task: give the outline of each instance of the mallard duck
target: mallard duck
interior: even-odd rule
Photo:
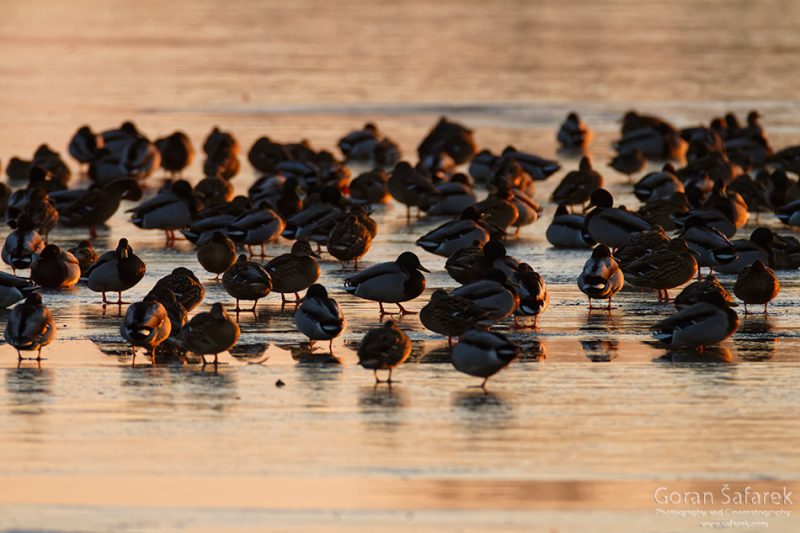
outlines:
[[[483,200],[476,203],[474,207],[481,213],[481,218],[482,222],[497,231],[505,232],[508,227],[515,224],[519,218],[519,212],[515,202],[515,196],[510,186],[504,181],[496,179],[489,184],[489,195]]]
[[[419,296],[424,290],[426,283],[424,275],[419,272],[431,272],[420,264],[419,258],[413,252],[402,252],[394,262],[385,262],[374,265],[345,279],[344,283],[346,291],[352,295],[379,303],[381,315],[388,314],[384,311],[383,303],[395,303],[402,314],[415,314],[403,308],[401,303],[412,300]]]
[[[43,235],[46,244],[48,235],[58,222],[59,214],[54,204],[49,198],[47,190],[44,185],[48,172],[40,167],[34,166],[31,170],[28,187],[16,191],[9,196],[8,208],[6,212],[6,219],[9,224],[24,215],[29,216],[38,232]]]
[[[14,307],[9,316],[4,335],[6,342],[17,350],[19,361],[24,360],[20,351],[38,351],[36,361],[41,361],[41,349],[51,343],[55,338],[57,328],[53,316],[48,308],[42,302],[40,293],[35,292],[26,298],[24,302]]]
[[[120,332],[123,338],[132,344],[132,366],[135,366],[136,347],[144,347],[146,351],[150,355],[151,365],[155,366],[155,353],[157,346],[169,338],[171,330],[171,322],[163,305],[152,295],[148,295],[143,301],[132,303],[128,308],[120,328]]]
[[[800,240],[793,236],[779,235],[773,234],[773,241],[772,246],[774,257],[771,267],[777,270],[792,270],[800,268]]]
[[[729,305],[733,305],[733,297],[727,289],[721,285],[715,276],[712,274],[707,276],[702,280],[696,281],[688,285],[675,297],[674,302],[676,308],[680,310],[700,302],[704,301],[709,294],[714,293],[720,294]]]
[[[496,164],[494,177],[488,182],[490,184],[495,181],[502,181],[513,190],[517,190],[522,192],[529,197],[533,197],[536,192],[535,181],[531,176],[517,160],[507,155],[500,158]]]
[[[557,208],[552,221],[546,231],[546,237],[549,243],[557,248],[591,248],[596,243],[591,237],[585,227],[585,216],[578,214],[570,214],[566,205],[561,204]]]
[[[634,194],[641,202],[647,202],[651,200],[669,198],[675,193],[680,193],[684,192],[684,186],[682,182],[675,173],[674,167],[670,164],[666,164],[661,171],[652,172],[647,174],[638,181],[634,186]]]
[[[338,141],[338,146],[347,161],[358,161],[373,162],[380,165],[389,166],[394,165],[401,157],[399,147],[391,140],[383,136],[377,127],[371,123],[366,123],[362,130],[351,132]]]
[[[445,155],[457,165],[465,163],[477,152],[473,136],[473,131],[460,124],[450,121],[443,116],[418,146],[417,151],[420,161],[427,161]]]
[[[126,145],[121,154],[119,162],[123,176],[137,180],[144,180],[160,167],[161,163],[161,155],[157,147],[147,139],[143,137],[139,137],[133,139]]]
[[[89,289],[95,292],[102,292],[102,304],[114,303],[122,306],[122,292],[126,291],[139,283],[144,276],[146,269],[145,263],[134,254],[126,238],[121,238],[116,249],[105,253],[86,271],[87,283]],[[109,302],[106,298],[106,292],[118,292],[118,302]]]
[[[570,112],[560,127],[557,134],[557,140],[563,149],[584,149],[590,144],[593,137],[593,132],[581,119],[578,114],[574,112]]]
[[[487,312],[486,321],[498,322],[515,312],[520,302],[520,297],[516,289],[503,272],[497,269],[492,269],[487,274],[486,279],[479,280],[454,289],[450,292],[450,296],[465,298],[471,301]]]
[[[598,189],[592,194],[591,202],[594,207],[586,216],[585,220],[586,228],[593,240],[613,248],[617,249],[624,245],[634,234],[651,229],[651,225],[636,214],[625,209],[613,207],[613,198],[609,192],[604,189]]]
[[[538,318],[549,306],[549,296],[546,283],[543,277],[538,273],[527,263],[519,263],[515,274],[511,280],[515,287],[519,296],[519,304],[514,313],[514,329],[526,327],[519,324],[519,317],[525,317],[534,316],[534,321],[530,328],[537,328]]]
[[[325,237],[319,239],[325,241],[333,224],[343,213],[341,192],[334,188],[324,188],[319,194],[320,202],[310,205],[287,219],[285,228],[281,235],[285,238],[292,240],[303,238],[316,241],[324,230],[319,228],[328,228]]]
[[[740,272],[734,286],[733,291],[737,298],[744,302],[745,315],[749,314],[747,307],[748,304],[764,305],[764,315],[768,315],[768,303],[774,299],[778,294],[780,290],[780,284],[778,279],[773,270],[766,266],[762,260],[757,260],[752,265],[744,267]]]
[[[586,263],[577,281],[579,289],[589,297],[589,310],[595,309],[592,305],[592,299],[607,299],[608,303],[605,309],[610,311],[612,298],[621,290],[624,284],[624,274],[615,260],[608,246],[601,244],[594,248],[591,258]]]
[[[203,147],[206,158],[203,167],[204,172],[206,176],[217,176],[227,180],[231,179],[240,171],[240,163],[238,157],[239,149],[239,145],[236,139],[230,132],[222,131],[218,127],[214,127],[212,131],[205,140]]]
[[[194,189],[194,193],[198,200],[205,207],[212,207],[227,204],[234,196],[234,190],[233,186],[229,181],[217,176],[209,176],[197,183]]]
[[[683,230],[679,236],[687,242],[690,250],[695,257],[699,267],[709,267],[709,274],[713,272],[714,267],[734,261],[738,255],[732,243],[718,230],[709,226],[701,217],[691,217],[686,220]]]
[[[154,288],[164,287],[170,289],[175,295],[178,301],[190,312],[202,302],[205,294],[205,290],[202,284],[190,269],[183,267],[177,267],[168,275],[163,277],[156,282]]]
[[[649,159],[667,159],[682,160],[688,146],[687,142],[681,138],[678,130],[667,121],[658,117],[638,114],[634,111],[630,111],[623,117],[622,138],[613,145],[619,154],[638,149]]]
[[[632,235],[628,242],[617,250],[615,254],[615,258],[624,270],[626,264],[631,263],[649,254],[658,249],[666,247],[671,240],[664,230],[659,226],[654,226],[653,229],[639,232]]]
[[[734,236],[737,230],[733,220],[722,212],[716,209],[693,209],[686,213],[672,216],[678,227],[685,227],[686,221],[690,218],[701,219],[708,226],[721,232],[726,238],[730,238]]]
[[[372,204],[387,203],[390,198],[388,190],[388,174],[380,167],[360,174],[350,182],[349,189],[351,198]]]
[[[59,208],[60,222],[67,227],[78,227],[85,226],[89,228],[90,238],[94,240],[97,236],[96,227],[103,224],[118,210],[122,200],[137,201],[142,198],[142,189],[136,181],[131,179],[119,179],[102,186],[94,186],[90,188]]]
[[[516,260],[508,256],[504,245],[496,240],[491,240],[484,244],[476,240],[470,245],[458,250],[450,256],[445,264],[445,268],[449,275],[460,284],[468,284],[486,278],[490,270],[497,268],[508,276],[516,267]]]
[[[655,338],[669,346],[698,348],[702,351],[705,346],[717,344],[730,336],[737,330],[739,322],[737,313],[729,307],[729,303],[719,293],[709,293],[702,301],[689,306],[679,311],[675,314],[657,323],[653,327]]]
[[[537,181],[546,179],[561,168],[560,164],[556,161],[539,156],[535,154],[526,152],[519,150],[513,146],[509,145],[502,152],[496,164],[496,168],[500,168],[505,160],[512,160],[519,164],[527,175]],[[526,193],[532,194],[531,190]]]
[[[188,322],[181,335],[184,347],[189,351],[201,356],[203,365],[206,365],[205,355],[214,354],[214,365],[218,365],[218,354],[230,350],[238,341],[240,334],[240,329],[236,322],[229,317],[221,303],[217,302],[213,304],[209,312],[199,313]]]
[[[751,265],[758,260],[762,261],[767,265],[772,265],[775,255],[772,244],[775,239],[773,232],[769,229],[765,227],[757,227],[751,234],[749,239],[737,239],[731,242],[738,256],[729,263],[716,266],[719,273],[732,274],[739,274],[743,268]]]
[[[263,136],[255,141],[248,153],[248,159],[254,168],[258,171],[265,174],[270,174],[275,172],[279,163],[287,161],[292,157],[288,150],[282,144],[272,141],[269,137]]]
[[[39,255],[35,256],[31,265],[31,279],[40,286],[47,288],[70,288],[77,284],[81,276],[79,261],[69,251],[62,251],[57,245],[51,244],[45,247]]]
[[[522,191],[517,189],[513,189],[513,202],[518,212],[518,216],[512,225],[516,228],[514,236],[518,236],[522,227],[536,222],[543,211],[542,207],[532,198]]]
[[[462,173],[457,173],[448,181],[439,183],[434,185],[439,194],[439,199],[428,209],[428,215],[433,216],[455,216],[460,214],[465,209],[476,204],[475,196],[472,190],[472,184],[470,178]]]
[[[176,131],[170,135],[162,138],[157,139],[154,143],[160,154],[161,162],[160,160],[161,168],[174,176],[181,174],[184,169],[191,165],[195,154],[194,148],[189,137],[183,131]]]
[[[768,162],[787,172],[791,172],[796,174],[800,174],[800,145],[795,145],[784,148],[776,152],[768,158]]]
[[[621,173],[626,174],[629,178],[633,175],[643,170],[647,164],[647,160],[641,150],[637,149],[633,149],[616,155],[612,159],[607,165]]]
[[[452,347],[452,337],[463,335],[465,331],[478,323],[489,326],[494,322],[490,317],[490,312],[480,306],[468,298],[450,295],[444,289],[438,289],[433,292],[429,301],[420,311],[420,321],[424,327],[434,332],[448,337],[448,344]]]
[[[649,201],[636,212],[637,215],[652,225],[659,225],[668,231],[676,230],[677,226],[672,216],[689,211],[691,207],[685,193],[675,193],[668,199],[655,199]]]
[[[282,304],[286,304],[286,293],[294,293],[296,302],[300,301],[299,292],[305,290],[317,281],[320,275],[320,268],[315,258],[319,257],[312,249],[308,241],[303,238],[294,243],[290,253],[280,255],[274,258],[265,265],[265,269],[271,276],[273,283],[273,290],[281,294]]]
[[[78,129],[71,139],[68,146],[68,151],[73,158],[83,165],[87,165],[98,157],[100,151],[103,147],[103,137],[93,132],[89,126],[84,125]]]
[[[160,191],[152,198],[127,211],[132,213],[131,222],[142,229],[160,229],[165,231],[167,244],[175,243],[175,231],[189,226],[199,206],[192,193],[192,186],[186,180],[177,180],[167,188]]]
[[[253,206],[251,202],[247,197],[241,196],[236,196],[229,204],[218,205],[204,209],[197,214],[195,219],[189,227],[181,231],[188,241],[196,244],[202,242],[209,237],[215,231],[220,231],[223,235],[227,235],[227,231],[231,223],[238,217],[251,210]]]
[[[5,263],[12,267],[15,274],[18,269],[29,269],[35,256],[40,253],[46,245],[36,229],[31,217],[24,215],[9,224],[14,230],[7,235],[2,251],[2,258]]]
[[[47,180],[44,184],[47,192],[66,188],[71,176],[71,172],[69,168],[58,152],[54,151],[47,144],[43,144],[38,147],[33,156],[31,163],[31,167],[39,167],[43,169],[47,172]]]
[[[354,213],[348,213],[343,218],[336,222],[329,234],[326,245],[329,253],[334,257],[342,262],[354,261],[354,269],[358,271],[358,260],[367,253],[370,248],[372,241],[372,236],[366,226],[361,223],[358,216]]]
[[[0,309],[4,309],[23,300],[39,288],[30,280],[13,275],[4,272],[0,272]]]
[[[481,214],[477,207],[469,207],[464,210],[459,218],[445,223],[430,231],[417,240],[416,244],[428,252],[445,257],[449,257],[458,250],[476,241],[483,243],[490,241],[490,233],[485,224],[480,221]]]
[[[388,320],[380,327],[367,332],[360,343],[357,353],[359,360],[359,365],[366,369],[373,370],[376,383],[382,383],[377,374],[377,370],[388,370],[389,374],[386,383],[392,384],[392,375],[394,368],[400,365],[410,356],[412,349],[411,342],[407,334],[401,330],[398,324],[392,320]]]
[[[296,311],[294,317],[295,324],[299,331],[308,337],[313,345],[314,340],[328,340],[331,355],[333,339],[341,335],[346,326],[346,320],[336,300],[329,297],[326,288],[319,284],[313,284],[308,289]]]
[[[471,329],[462,336],[459,343],[453,348],[451,356],[454,367],[459,371],[468,375],[483,378],[481,388],[485,390],[488,379],[505,367],[520,355],[520,348],[502,334],[475,329]]]
[[[669,302],[668,290],[680,286],[689,281],[696,275],[698,268],[695,258],[689,250],[687,243],[683,239],[677,238],[670,241],[666,246],[656,249],[637,259],[623,265],[622,269],[625,275],[625,280],[636,286],[658,289],[658,302]]]
[[[236,313],[242,310],[239,306],[239,300],[255,300],[251,311],[255,312],[258,300],[267,296],[272,291],[272,279],[268,272],[257,262],[248,261],[246,254],[241,254],[236,261],[223,275],[222,280],[223,286],[228,294],[236,299]]]
[[[236,262],[236,246],[232,240],[228,238],[220,231],[214,231],[209,237],[198,244],[197,253],[197,257],[198,261],[205,270],[216,275],[215,280],[219,280],[221,274],[223,273]]]
[[[238,244],[247,247],[252,258],[253,255],[252,246],[260,244],[261,250],[260,257],[265,257],[265,244],[276,240],[287,225],[280,215],[268,207],[262,206],[251,211],[244,213],[232,221],[227,231],[227,235]]]
[[[188,314],[187,310],[178,300],[172,290],[163,285],[154,287],[147,295],[153,297],[165,308],[171,324],[171,329],[169,337],[179,342],[181,333],[188,319]]]
[[[429,207],[438,201],[439,195],[431,180],[415,169],[408,162],[400,161],[392,171],[387,182],[387,188],[391,196],[397,201],[406,206],[407,223],[410,222],[412,205],[420,210],[427,211]]]
[[[562,180],[552,194],[552,201],[561,205],[568,205],[584,204],[592,198],[592,194],[603,186],[604,181],[602,175],[593,169],[590,158],[585,156],[580,159],[579,169],[569,172]]]

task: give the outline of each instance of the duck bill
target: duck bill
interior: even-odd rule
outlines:
[[[428,273],[432,272],[423,266],[421,265],[420,265],[416,268],[418,268],[418,270]]]

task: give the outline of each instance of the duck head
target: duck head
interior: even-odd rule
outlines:
[[[319,284],[314,284],[309,287],[306,293],[306,298],[327,298],[328,296],[327,289],[323,285]]]
[[[421,265],[418,257],[412,252],[404,252],[396,259],[396,263],[398,264],[405,270],[411,271],[412,270],[420,270],[424,272],[430,273],[430,271]]]
[[[579,168],[581,172],[588,172],[592,170],[592,166],[590,158],[587,156],[583,156],[580,161],[579,166]]]
[[[758,227],[751,233],[750,237],[750,241],[766,249],[770,249],[774,240],[774,236],[773,232],[769,229],[765,227]]]
[[[121,259],[126,259],[130,257],[133,252],[131,247],[130,247],[126,238],[119,239],[118,245],[116,251],[117,256]]]
[[[611,249],[607,246],[603,244],[600,244],[593,249],[592,255],[592,259],[612,258],[613,256]]]
[[[41,295],[37,292],[30,294],[26,299],[24,303],[27,305],[31,305],[39,307],[43,307],[43,303]]]
[[[599,188],[593,192],[590,199],[591,205],[600,208],[613,208],[613,197],[610,192],[603,188]]]
[[[504,257],[507,255],[507,251],[503,243],[496,239],[492,239],[485,244],[483,248],[483,255],[488,259],[493,261]]]
[[[213,304],[211,308],[210,313],[214,318],[228,320],[228,315],[222,303],[217,302]]]
[[[321,257],[317,253],[313,251],[311,245],[307,239],[298,239],[293,245],[291,250],[291,254],[298,257],[304,257],[311,256],[317,258]]]
[[[52,260],[58,258],[61,252],[60,248],[54,244],[49,244],[44,248],[40,254],[40,259],[45,260]]]
[[[173,270],[171,274],[177,276],[181,276],[190,278],[196,281],[199,281],[195,274],[189,269],[185,267],[178,267]]]

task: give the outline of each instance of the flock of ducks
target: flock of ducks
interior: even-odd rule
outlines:
[[[403,304],[424,294],[427,270],[413,251],[405,251],[394,260],[359,270],[358,261],[367,254],[379,228],[370,215],[372,206],[393,200],[405,205],[409,225],[413,212],[449,219],[416,240],[420,250],[446,258],[445,270],[461,287],[435,290],[419,313],[422,326],[449,339],[454,368],[485,381],[521,354],[519,346],[491,327],[513,316],[513,328],[534,328],[550,303],[546,281],[532,266],[509,255],[503,243],[540,218],[543,209],[535,199],[536,181],[546,180],[562,167],[558,162],[509,146],[499,153],[477,149],[472,129],[442,117],[418,146],[416,166],[403,159],[399,146],[371,123],[343,137],[338,144],[343,160],[307,142],[281,143],[262,136],[245,155],[260,176],[243,196],[235,196],[230,181],[240,172],[242,152],[234,134],[215,127],[202,144],[204,179],[193,186],[181,176],[197,154],[188,136],[180,131],[152,141],[131,122],[99,133],[83,125],[67,146],[89,188],[67,188],[73,175],[61,155],[42,144],[29,160],[11,158],[5,171],[16,190],[0,184],[0,212],[10,228],[1,255],[14,274],[0,273],[0,306],[15,306],[8,317],[4,339],[21,354],[40,351],[55,339],[56,323],[37,289],[64,289],[82,282],[107,305],[127,306],[119,334],[132,346],[132,365],[141,348],[155,365],[157,349],[189,362],[188,353],[205,360],[231,349],[239,341],[238,312],[256,311],[258,302],[273,292],[281,294],[282,308],[293,305],[296,328],[311,341],[334,341],[348,325],[339,303],[319,281],[322,248],[336,261],[353,264],[354,273],[342,280],[346,293],[378,304],[381,319],[392,312],[384,306],[395,305],[400,316],[411,313]],[[663,118],[626,112],[610,167],[630,177],[634,195],[643,203],[636,210],[616,205],[600,170],[585,154],[554,190],[550,199],[557,207],[545,237],[556,248],[587,248],[588,257],[576,285],[588,297],[589,309],[612,311],[612,300],[626,284],[656,291],[659,302],[670,303],[669,291],[687,285],[674,300],[678,312],[653,326],[653,336],[666,345],[702,349],[732,335],[740,324],[731,293],[714,277],[713,270],[738,276],[732,291],[747,306],[768,306],[781,289],[775,270],[800,268],[800,240],[758,226],[747,239],[732,239],[754,213],[772,211],[787,226],[800,226],[800,183],[788,174],[800,174],[800,145],[773,151],[755,110],[742,125],[733,113],[712,120],[709,125],[677,129]],[[122,295],[145,278],[147,267],[123,237],[114,249],[98,254],[91,245],[99,228],[119,209],[123,200],[137,203],[127,211],[135,227],[164,232],[167,246],[181,236],[195,245],[198,263],[216,279],[235,302],[235,318],[219,303],[188,318],[204,299],[205,287],[191,270],[181,267],[159,280],[143,300],[127,304]],[[361,366],[374,372],[391,372],[409,357],[412,343],[394,318],[366,333],[357,352]],[[592,131],[575,112],[569,114],[556,135],[562,151],[582,155],[593,139]],[[48,241],[55,226],[86,227],[89,238],[66,250]],[[146,179],[160,168],[171,177],[143,202]],[[280,238],[294,241],[290,251],[265,262],[266,246]],[[632,180],[650,161],[662,161],[664,167]],[[354,177],[346,164],[354,161],[373,168]],[[483,199],[476,198],[476,184],[489,191]]]

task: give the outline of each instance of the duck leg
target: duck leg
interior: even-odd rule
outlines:
[[[400,311],[401,315],[414,315],[418,314],[417,312],[409,311],[404,308],[400,303],[396,303]]]
[[[391,385],[392,381],[392,377],[393,369],[391,366],[389,369],[389,373],[387,381],[387,384]]]
[[[150,355],[151,365],[153,368],[156,364],[155,359],[155,346],[153,346],[150,351]]]
[[[207,362],[204,354],[201,354],[202,366],[203,370],[207,364]]]
[[[132,346],[132,360],[131,367],[134,368],[135,368],[136,349],[136,347],[134,346]]]
[[[380,312],[380,319],[381,319],[387,314],[383,306],[383,302],[379,302]]]
[[[768,303],[765,303],[764,305],[764,309],[763,314],[765,317],[768,316]]]
[[[332,356],[333,354],[333,349],[332,351],[333,343],[333,339],[330,339],[329,344],[329,351]]]
[[[376,385],[380,383],[381,383],[381,380],[379,378],[377,373],[377,369],[373,369],[374,376]]]
[[[486,379],[485,377],[483,381],[480,386],[480,387],[484,392],[486,395],[488,392],[486,387],[488,380],[488,376]]]

